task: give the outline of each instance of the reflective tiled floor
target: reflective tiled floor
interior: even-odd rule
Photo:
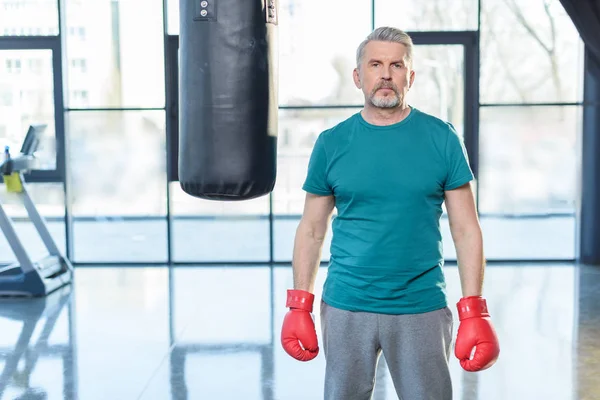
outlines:
[[[285,292],[293,281],[290,267],[262,267],[108,268],[77,268],[74,285],[41,300],[0,300],[0,399],[78,399],[87,400],[172,399],[259,400],[322,399],[324,360],[322,353],[310,363],[297,362],[286,355],[279,344],[279,328],[285,312]],[[531,264],[527,265],[492,265],[487,268],[485,293],[502,346],[501,359],[489,370],[475,374],[463,372],[455,358],[451,360],[455,400],[549,400],[600,399],[600,267]],[[397,399],[383,361],[379,368],[374,400]],[[449,266],[445,268],[448,284],[448,296],[452,305],[459,298],[460,290],[457,267]],[[322,285],[327,269],[321,267],[316,288]],[[315,315],[319,331],[320,317]]]

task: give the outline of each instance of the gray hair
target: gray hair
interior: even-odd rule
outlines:
[[[411,37],[403,31],[399,29],[391,27],[379,27],[370,34],[367,37],[359,46],[356,53],[356,58],[357,68],[360,68],[360,66],[364,53],[365,46],[371,41],[380,41],[400,43],[406,46],[407,50],[406,60],[408,68],[412,66],[413,52],[413,43]]]

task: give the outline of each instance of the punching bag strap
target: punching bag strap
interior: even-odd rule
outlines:
[[[218,0],[194,0],[194,14],[193,21],[217,21],[217,4]]]
[[[269,73],[268,71],[269,87],[268,116],[267,132],[269,136],[276,137],[278,133],[278,84],[279,80],[278,75],[278,54],[276,42],[277,35],[276,31],[278,23],[278,11],[279,7],[278,0],[263,0],[263,5],[265,13],[268,40],[273,43],[269,48]]]
[[[265,11],[266,23],[276,25],[278,25],[278,17],[277,13],[278,7],[278,3],[277,5],[278,0],[262,0],[264,1],[263,6]],[[265,8],[265,4],[266,2],[266,6]]]

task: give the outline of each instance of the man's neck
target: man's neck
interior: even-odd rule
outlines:
[[[395,124],[405,119],[410,113],[410,106],[407,104],[403,104],[395,108],[387,109],[378,108],[371,106],[365,106],[361,112],[361,114],[368,123],[375,125],[382,125],[382,126]]]

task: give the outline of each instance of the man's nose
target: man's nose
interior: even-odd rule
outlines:
[[[382,68],[381,78],[387,80],[391,79],[391,70],[390,72],[389,68]]]

